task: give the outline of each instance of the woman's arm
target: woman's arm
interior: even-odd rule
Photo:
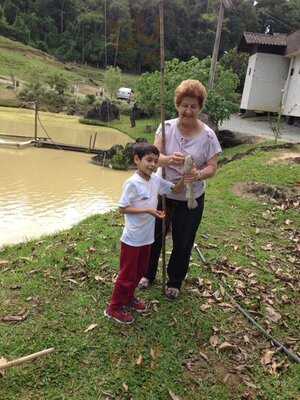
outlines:
[[[184,161],[184,156],[181,152],[176,152],[171,155],[165,155],[162,153],[163,145],[162,139],[161,135],[157,135],[155,139],[154,144],[158,149],[160,151],[159,162],[159,166],[178,165],[183,165]]]

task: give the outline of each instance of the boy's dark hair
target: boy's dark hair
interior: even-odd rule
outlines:
[[[155,154],[155,155],[159,156],[160,153],[156,146],[153,145],[148,143],[138,143],[133,146],[133,156],[137,155],[140,160],[145,156],[151,154]]]

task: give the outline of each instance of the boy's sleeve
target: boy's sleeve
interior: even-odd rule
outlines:
[[[125,207],[130,206],[137,196],[137,193],[135,185],[131,182],[126,182],[124,185],[122,194],[118,204],[119,207]]]
[[[159,189],[158,191],[160,195],[168,194],[172,192],[172,188],[176,185],[158,176],[157,177],[159,181]]]

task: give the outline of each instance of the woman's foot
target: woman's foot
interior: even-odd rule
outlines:
[[[170,300],[174,300],[178,298],[180,292],[179,289],[171,287],[167,287],[165,293],[166,297]]]
[[[148,278],[144,277],[142,277],[138,285],[138,288],[141,290],[145,290],[149,288],[150,284],[150,280]]]
[[[110,310],[109,307],[104,311],[104,315],[110,319],[122,324],[130,324],[134,322],[134,317],[128,312],[123,309],[115,310]]]

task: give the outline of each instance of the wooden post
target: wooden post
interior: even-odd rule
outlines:
[[[95,145],[98,132],[96,132],[94,136],[93,144],[92,149],[94,150],[95,149]]]
[[[20,365],[33,360],[42,356],[44,356],[51,353],[56,349],[53,348],[48,348],[50,349],[43,350],[39,352],[17,359],[3,363],[0,364],[0,370],[4,370],[12,367]]]
[[[35,142],[37,142],[37,138],[38,122],[38,104],[36,100],[34,104],[35,116],[35,121],[34,134],[34,138]]]
[[[159,7],[160,33],[160,108],[161,118],[162,140],[162,152],[165,153],[165,88],[164,84],[165,64],[164,34],[164,0],[160,0]],[[166,242],[165,238],[166,234],[166,223],[165,218],[162,221],[162,289],[163,293],[165,292],[166,280]],[[162,195],[162,208],[166,213],[166,197]],[[162,171],[162,175],[164,179],[165,176],[165,169],[163,166]]]
[[[220,4],[218,18],[217,28],[214,45],[211,63],[209,81],[209,89],[212,89],[214,85],[214,81],[219,50],[221,35],[222,26],[224,17],[224,7],[223,2],[224,1],[220,0]]]

